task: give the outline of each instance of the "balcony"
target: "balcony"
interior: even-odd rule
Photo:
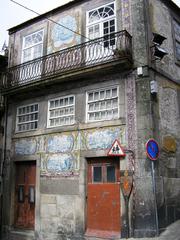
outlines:
[[[129,33],[126,30],[118,32],[112,34],[71,47],[27,62],[13,67],[8,68],[8,71],[4,75],[1,81],[0,87],[3,92],[9,92],[28,87],[43,83],[53,84],[55,81],[68,80],[73,76],[76,77],[85,74],[89,74],[93,72],[102,71],[110,67],[119,65],[123,63],[126,69],[130,68],[132,64],[132,39]]]

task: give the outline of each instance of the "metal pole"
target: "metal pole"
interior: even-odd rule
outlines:
[[[128,207],[129,203],[129,197],[127,196],[125,196],[126,211],[126,238],[129,238],[129,205]]]
[[[156,235],[159,236],[159,230],[158,217],[157,206],[156,191],[155,175],[154,165],[154,161],[151,161],[152,177],[152,184],[153,188],[154,200],[155,216],[156,226]]]

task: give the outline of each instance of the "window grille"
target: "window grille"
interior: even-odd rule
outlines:
[[[117,87],[113,87],[113,88],[98,90],[92,91],[87,93],[87,120],[88,122],[95,121],[107,120],[116,119],[119,117],[119,106],[118,89]]]
[[[66,125],[70,125],[75,123],[75,96],[70,95],[72,96],[68,96],[61,98],[53,99],[49,101],[48,114],[48,127],[53,127]]]
[[[16,128],[18,132],[29,131],[29,130],[33,130],[37,129],[38,125],[38,114],[39,108],[38,104],[30,104],[32,105],[22,106],[17,108],[17,124]]]
[[[43,50],[43,39],[44,31],[42,30],[40,30],[24,37],[23,40],[22,58],[22,62],[24,62],[29,61],[42,56]]]

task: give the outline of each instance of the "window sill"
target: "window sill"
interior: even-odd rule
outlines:
[[[18,132],[14,133],[14,134],[12,138],[15,139],[28,137],[44,135],[55,133],[69,132],[81,130],[86,130],[96,128],[109,127],[125,125],[125,118],[119,118],[121,119],[111,120],[101,121],[97,122],[87,123],[83,123],[66,126],[64,126],[52,128],[41,129],[32,131],[17,133]]]

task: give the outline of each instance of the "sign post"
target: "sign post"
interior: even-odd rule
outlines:
[[[124,198],[125,202],[125,206],[126,224],[126,236],[128,239],[129,235],[129,199],[132,189],[132,176],[130,176],[129,177],[128,172],[127,169],[124,173],[124,176],[121,176],[121,182],[120,184]],[[109,150],[107,155],[110,156],[114,156],[125,157],[126,155],[124,150],[120,144],[120,142],[116,139],[113,143],[110,149]]]
[[[127,170],[124,171],[124,176],[121,177],[121,187],[125,202],[126,212],[125,210],[126,222],[126,238],[129,238],[129,209],[129,200],[132,190],[133,183],[132,172],[131,175],[129,171],[129,174]]]
[[[154,161],[156,161],[158,158],[159,154],[159,150],[158,143],[153,139],[149,139],[146,144],[146,153],[148,157],[151,161],[152,180],[153,191],[154,197],[154,203],[155,213],[156,229],[156,235],[159,236],[159,229],[158,218],[157,207],[156,190],[155,176]]]

